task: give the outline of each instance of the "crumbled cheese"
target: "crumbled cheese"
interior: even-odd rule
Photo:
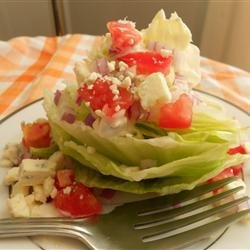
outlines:
[[[10,143],[6,145],[2,154],[2,159],[6,159],[10,161],[13,165],[17,165],[19,162],[20,146],[19,144]]]
[[[88,146],[87,147],[86,151],[87,149],[87,153],[92,154],[94,154],[96,151],[94,147]]]
[[[49,197],[54,187],[54,178],[53,178],[49,176],[48,179],[47,177],[43,183],[43,187],[44,193],[46,196],[47,197]]]
[[[114,90],[111,92],[115,95],[119,95],[119,93],[120,93],[118,89]]]
[[[116,84],[113,84],[109,86],[110,90],[113,91],[118,89]]]
[[[127,64],[121,61],[120,61],[118,65],[119,67],[119,71],[126,71],[129,67]]]
[[[92,82],[96,81],[97,78],[101,78],[101,75],[99,73],[93,72],[92,72],[89,77],[88,79],[91,81],[94,81]]]
[[[132,80],[136,75],[136,71],[135,67],[130,67],[126,72],[127,76],[129,76]]]
[[[118,78],[114,77],[112,77],[111,81],[113,85],[119,86],[121,83],[121,82]]]
[[[93,90],[94,85],[93,84],[89,84],[87,87],[87,89],[91,90],[92,88]]]
[[[161,49],[160,52],[163,57],[167,57],[171,55],[172,55],[172,50],[166,49]]]
[[[16,195],[21,193],[22,194],[25,196],[29,194],[30,192],[30,188],[29,186],[25,186],[21,185],[21,183],[20,182],[16,182],[15,184],[11,186],[11,197],[17,196]]]
[[[81,201],[84,197],[82,193],[79,198],[80,198]]]
[[[122,117],[118,117],[110,122],[110,127],[115,128],[121,127],[127,124],[127,117],[123,116]],[[120,109],[119,113],[121,111]]]
[[[105,116],[103,112],[101,110],[97,109],[96,111],[95,109],[95,114],[100,117],[104,117]]]
[[[121,108],[120,105],[117,105],[115,108],[116,113],[117,112],[120,111]]]
[[[119,23],[124,24],[130,24],[134,27],[135,27],[135,23],[131,21],[124,19],[120,20],[122,19],[118,20]]]
[[[124,78],[124,74],[123,76],[122,74],[118,76],[119,80],[121,80],[121,82]]]
[[[115,61],[112,61],[107,63],[108,64],[108,68],[110,72],[111,72],[115,70],[115,66],[116,62]]]
[[[1,167],[10,168],[14,166],[14,165],[10,160],[6,159],[2,158],[4,159],[0,159],[0,165]]]
[[[149,75],[138,87],[138,94],[140,98],[142,107],[146,109],[152,108],[154,106],[158,103],[167,103],[171,101],[171,94],[168,87],[166,80],[163,74],[159,72]]]
[[[34,205],[35,201],[35,197],[33,192],[32,194],[30,194],[26,196],[25,197],[26,202],[27,204],[30,208]]]
[[[85,105],[88,107],[90,107],[90,102],[85,102]]]
[[[114,95],[113,99],[114,101],[118,99],[120,97],[118,95]]]
[[[131,38],[131,40],[130,38],[128,42],[130,45],[134,45],[135,44],[135,40]]]
[[[54,186],[50,194],[50,196],[53,200],[56,196],[57,194],[57,190]]]
[[[64,194],[70,194],[71,190],[71,188],[72,187],[68,186],[64,188],[63,191]]]
[[[5,185],[10,185],[17,181],[18,181],[19,175],[19,169],[21,168],[17,167],[14,167],[10,168],[5,177],[4,181]]]
[[[122,86],[127,88],[128,89],[131,85],[131,78],[129,77],[125,77],[125,78],[122,82]]]
[[[12,198],[8,199],[7,203],[10,210],[10,213],[15,217],[29,217],[30,215],[30,210],[28,205],[23,194],[19,193]]]
[[[45,179],[50,176],[54,176],[55,175],[55,171],[48,166],[48,160],[44,160],[24,159],[21,164],[20,167],[19,179],[21,184],[25,186],[31,186],[39,184],[42,184]]]
[[[134,136],[130,133],[126,133],[125,136],[129,138],[133,137]]]
[[[33,186],[34,199],[37,201],[39,201],[43,203],[45,203],[47,199],[47,195],[46,197],[43,187],[43,185],[37,185]]]

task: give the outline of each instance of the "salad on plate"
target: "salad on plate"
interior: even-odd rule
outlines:
[[[10,197],[8,203],[12,215],[16,217],[55,216],[61,215],[74,217],[89,216],[103,212],[106,204],[111,203],[124,194],[129,194],[135,199],[155,195],[171,194],[191,189],[200,184],[232,176],[243,176],[243,162],[250,158],[249,147],[243,135],[245,130],[234,118],[227,116],[220,104],[208,98],[205,98],[192,89],[201,81],[199,49],[192,42],[192,35],[189,29],[175,12],[167,19],[162,9],[155,16],[146,29],[138,30],[133,22],[126,20],[111,21],[107,23],[108,32],[102,37],[99,46],[92,49],[86,59],[75,64],[76,82],[66,82],[64,89],[45,92],[43,105],[47,115],[46,119],[42,118],[30,123],[24,122],[20,125],[23,137],[21,142],[6,145],[2,157],[1,164],[10,168],[5,178],[5,184],[10,186]]]

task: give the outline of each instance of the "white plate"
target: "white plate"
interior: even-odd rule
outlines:
[[[0,151],[1,151],[6,143],[11,142],[18,142],[21,136],[20,131],[20,123],[23,121],[30,122],[40,117],[45,117],[45,113],[43,109],[40,100],[28,106],[9,116],[0,122],[0,136],[1,134]],[[192,247],[192,249],[215,249],[250,249],[250,225],[237,223],[221,234],[219,238],[215,240],[209,240],[205,242],[202,242]],[[0,239],[0,250],[7,249],[54,249],[80,249],[84,248],[81,243],[74,240],[69,240],[60,238],[48,237],[36,237],[31,240],[30,238],[4,239]],[[6,205],[6,200],[8,197],[8,189],[2,184],[2,180],[6,172],[6,169],[0,167],[0,218],[8,217],[9,215]],[[229,113],[240,121],[242,125],[250,125],[249,115],[247,113],[231,104],[222,100],[219,100]],[[250,182],[249,175],[246,174],[247,180],[247,186],[250,187]],[[219,99],[215,97],[209,96],[209,98],[215,99]],[[208,96],[209,95],[203,93],[202,95]],[[246,173],[250,170],[246,169]]]

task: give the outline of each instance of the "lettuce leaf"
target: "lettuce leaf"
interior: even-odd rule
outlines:
[[[170,19],[166,19],[165,12],[161,9],[155,16],[152,21],[149,25],[147,29],[142,30],[143,40],[146,43],[150,41],[156,41],[164,45],[168,48],[174,49],[178,49],[182,50],[185,49],[192,40],[192,36],[191,32],[187,26],[183,22],[181,18],[175,13],[171,14]]]
[[[138,194],[152,193],[156,193],[167,194],[177,193],[184,190],[191,190],[197,185],[206,181],[220,173],[224,169],[230,166],[234,165],[235,161],[243,161],[245,157],[241,155],[237,155],[234,157],[229,157],[230,159],[222,161],[215,161],[211,164],[207,164],[204,162],[202,166],[198,166],[194,167],[190,166],[186,168],[185,173],[179,173],[175,176],[169,176],[161,178],[143,180],[139,182],[125,180],[111,176],[106,176],[96,171],[82,165],[78,165],[76,168],[76,177],[77,181],[81,182],[86,185],[90,187],[105,188]],[[72,153],[76,154],[75,152]]]
[[[77,178],[88,186],[92,186],[106,188],[110,188],[127,192],[138,193],[156,192],[163,193],[171,193],[178,192],[185,189],[191,189],[196,185],[214,176],[227,167],[238,164],[249,158],[250,155],[228,155],[227,151],[238,131],[238,127],[228,125],[229,120],[223,121],[202,114],[194,119],[194,123],[191,129],[180,131],[163,130],[151,124],[147,124],[142,126],[144,130],[148,130],[159,136],[149,139],[143,139],[132,137],[104,137],[90,127],[85,125],[82,121],[76,121],[72,124],[60,120],[60,115],[59,108],[53,103],[51,94],[47,93],[45,97],[44,104],[52,129],[53,137],[60,149],[63,153],[70,156],[81,163],[81,167],[77,168]],[[141,162],[149,159],[157,164],[150,166],[144,167]],[[93,147],[95,152],[88,152],[88,147]],[[204,129],[207,125],[208,129]]]

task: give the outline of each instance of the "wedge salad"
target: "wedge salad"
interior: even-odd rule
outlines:
[[[108,32],[101,39],[99,46],[92,49],[86,59],[75,64],[76,81],[66,83],[64,90],[49,91],[45,93],[43,106],[47,114],[47,119],[40,119],[31,123],[22,122],[21,127],[23,135],[21,143],[7,145],[2,156],[2,163],[11,167],[5,178],[5,184],[11,186],[11,194],[8,203],[13,216],[25,217],[42,215],[41,211],[56,210],[67,216],[89,216],[102,212],[102,199],[110,200],[115,195],[123,192],[138,195],[157,195],[177,193],[183,190],[189,190],[202,183],[232,176],[242,176],[243,162],[250,158],[249,148],[243,137],[244,130],[236,120],[226,115],[219,103],[204,98],[191,89],[201,82],[199,49],[192,42],[192,33],[175,12],[167,19],[162,9],[155,16],[146,29],[138,30],[133,22],[126,20],[111,21],[107,23]]]

